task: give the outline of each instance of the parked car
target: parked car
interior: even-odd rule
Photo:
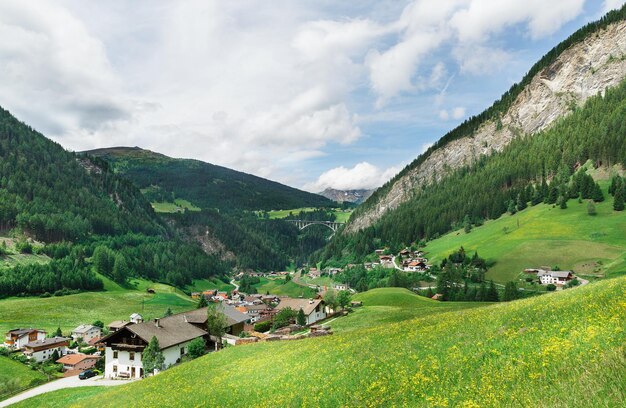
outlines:
[[[85,370],[79,374],[79,379],[82,380],[87,379],[93,377],[97,375],[93,370]]]

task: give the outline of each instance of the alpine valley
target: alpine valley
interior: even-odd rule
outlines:
[[[110,146],[73,153],[0,108],[0,330],[6,333],[4,347],[0,345],[0,407],[140,407],[245,406],[272,407],[626,407],[626,5],[581,28],[553,48],[492,105],[448,132],[385,184],[376,190],[328,188],[318,194],[199,160],[174,158],[139,147]],[[294,48],[331,24],[325,20],[291,42]],[[323,39],[339,48],[355,45],[330,35]],[[317,99],[316,93],[293,103],[299,109]],[[371,51],[364,59],[372,65],[380,55]],[[380,26],[366,26],[367,31],[389,33]],[[354,20],[354,36],[365,21]]]

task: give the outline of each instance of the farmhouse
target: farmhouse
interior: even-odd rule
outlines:
[[[325,319],[327,315],[325,309],[325,304],[323,299],[309,299],[283,298],[275,309],[279,311],[289,308],[297,312],[302,309],[306,318],[306,324],[309,325],[313,324],[318,321]]]
[[[4,344],[8,347],[15,349],[22,349],[27,343],[32,342],[37,340],[41,340],[45,339],[46,335],[46,330],[28,328],[30,329],[15,329],[11,330],[6,333],[5,340]]]
[[[129,321],[121,320],[110,322],[107,326],[110,332],[114,332],[120,330],[120,329],[133,323]]]
[[[101,340],[105,345],[105,378],[141,378],[144,374],[141,359],[141,354],[152,338],[156,337],[164,356],[166,367],[176,364],[188,351],[189,343],[195,339],[202,338],[206,341],[210,340],[206,327],[207,321],[207,308],[202,308],[176,314],[160,319],[155,319],[145,322],[125,326],[119,330],[108,335]],[[223,312],[227,320],[226,334],[238,335],[243,329],[244,324],[249,317],[230,306],[223,306]]]
[[[338,291],[344,291],[349,289],[349,285],[344,283],[335,283],[332,288]]]
[[[73,329],[71,335],[74,341],[78,341],[78,339],[82,339],[84,342],[88,342],[93,339],[101,337],[101,328],[96,326],[83,324]]]
[[[565,285],[569,281],[573,279],[573,275],[571,271],[549,271],[541,270],[536,274],[542,285],[554,284],[559,285]]]
[[[69,338],[61,337],[55,337],[51,338],[47,338],[27,343],[24,347],[24,354],[28,359],[33,359],[37,362],[42,362],[51,358],[56,350],[59,356],[65,355],[69,344]]]
[[[76,375],[83,371],[95,367],[96,363],[100,357],[91,355],[83,354],[68,354],[55,361],[58,363],[63,364],[63,368],[66,373],[73,373],[71,374]]]
[[[134,313],[130,315],[130,322],[135,324],[142,323],[143,321],[143,316],[137,313]]]

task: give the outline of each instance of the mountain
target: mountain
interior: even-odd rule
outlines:
[[[616,11],[612,11],[600,20],[582,28],[549,52],[531,68],[527,75],[488,109],[476,116],[472,117],[447,134],[371,196],[353,215],[344,232],[351,233],[375,224],[388,212],[396,209],[404,203],[413,199],[420,187],[438,182],[456,170],[477,162],[483,157],[502,151],[520,136],[533,136],[549,128],[593,96],[619,84],[626,75],[626,21],[626,8]]]
[[[181,287],[195,279],[225,274],[227,266],[217,259],[204,253],[199,246],[183,242],[152,209],[150,204],[131,182],[114,174],[106,162],[98,158],[79,156],[66,150],[0,108],[0,233],[4,236],[17,237],[18,243],[11,248],[0,246],[0,259],[11,257],[28,257],[34,252],[42,257],[35,262],[19,262],[0,265],[0,297],[12,295],[61,295],[74,291],[103,289],[103,283],[95,272],[108,276],[122,284],[132,277],[143,277],[153,280],[160,280]]]
[[[355,190],[339,190],[328,188],[318,194],[334,201],[341,203],[345,202],[359,204],[363,202],[372,194],[374,190],[359,189]]]
[[[135,183],[151,202],[172,202],[176,199],[183,199],[202,209],[214,208],[222,211],[241,210],[267,210],[290,209],[305,207],[331,207],[335,204],[328,199],[319,195],[306,192],[266,179],[197,160],[185,159],[177,159],[136,147],[112,147],[82,152],[82,154],[101,158],[109,162],[116,173],[121,174]]]
[[[137,405],[160,407],[205,405],[212,406],[254,405],[269,406],[314,406],[325,407],[354,406],[545,407],[621,407],[626,397],[624,386],[626,305],[626,278],[622,277],[528,299],[480,307],[462,302],[436,302],[397,288],[376,289],[354,296],[364,304],[359,310],[331,322],[334,335],[295,341],[275,341],[227,348],[169,369],[155,376],[120,387],[85,387],[59,391],[34,398],[23,406],[48,406],[107,407]],[[246,378],[246,385],[241,387],[241,378]]]

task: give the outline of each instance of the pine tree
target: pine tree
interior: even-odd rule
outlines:
[[[513,215],[517,212],[517,208],[514,200],[509,200],[508,203],[507,207],[507,211],[512,215]]]
[[[560,209],[567,209],[567,204],[568,198],[565,196],[561,196],[559,200],[559,205]]]
[[[200,299],[197,305],[197,306],[198,309],[209,306],[208,305],[208,303],[206,299],[203,294],[201,294]]]
[[[517,203],[517,207],[518,211],[521,211],[527,208],[527,199],[524,193],[520,193],[519,195],[518,193]]]
[[[625,207],[624,200],[624,189],[621,185],[620,187],[616,189],[614,196],[614,202],[613,207],[615,211],[623,211]]]
[[[602,192],[601,188],[598,183],[595,183],[594,187],[593,188],[592,197],[593,201],[597,202],[601,202],[604,201],[604,196]]]
[[[150,341],[148,345],[144,350],[142,354],[142,363],[144,371],[144,376],[148,376],[149,374],[153,374],[155,370],[162,370],[164,366],[165,359],[157,338],[153,336]]]
[[[115,281],[119,283],[124,283],[128,275],[128,268],[125,257],[122,255],[116,255],[115,260],[112,272],[112,276]]]
[[[494,282],[491,279],[489,287],[486,293],[486,297],[485,300],[488,301],[495,302],[499,301],[499,295]]]
[[[297,324],[300,326],[306,326],[306,317],[302,308],[299,309],[296,319]]]
[[[558,198],[558,190],[555,184],[556,183],[551,183],[548,194],[546,198],[546,203],[549,204],[554,204],[557,202]]]
[[[506,283],[505,287],[503,300],[505,301],[509,301],[517,299],[519,294],[516,282],[511,281]]]
[[[55,332],[55,336],[58,337],[62,337],[62,331],[60,327],[58,327]]]

